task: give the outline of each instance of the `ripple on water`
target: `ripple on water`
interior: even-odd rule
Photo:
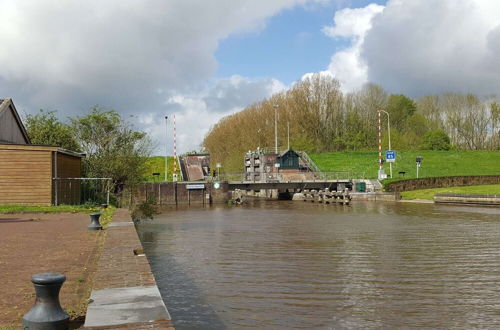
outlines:
[[[153,221],[138,225],[139,233],[163,297],[177,328],[401,328],[408,327],[451,328],[500,327],[500,244],[500,213],[498,209],[478,213],[479,209],[446,207],[431,205],[357,203],[347,207],[285,202],[264,202],[242,207],[182,208],[166,212]]]

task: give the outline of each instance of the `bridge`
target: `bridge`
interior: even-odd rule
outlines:
[[[346,188],[352,189],[352,180],[313,180],[311,181],[307,180],[305,181],[290,181],[282,182],[278,181],[274,182],[270,181],[264,182],[236,181],[228,181],[229,190],[237,190],[235,189],[245,190],[277,189],[280,191],[291,191],[309,189],[309,190],[314,189],[318,190],[328,188],[332,191],[339,190]]]
[[[293,173],[267,173],[263,180],[254,181],[244,180],[249,177],[248,173],[226,174],[212,180],[227,181],[229,190],[236,190],[234,189],[248,190],[277,189],[282,192],[309,189],[314,189],[318,190],[327,188],[332,191],[339,190],[346,188],[352,189],[352,179],[364,178],[364,173],[346,172],[315,172]]]

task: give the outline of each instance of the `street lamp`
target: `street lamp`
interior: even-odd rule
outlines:
[[[165,183],[168,179],[168,166],[167,168],[168,162],[168,146],[167,142],[168,136],[168,116],[165,116],[166,130],[166,142],[165,140],[166,146],[165,163],[165,171],[164,175],[165,179]]]
[[[217,173],[217,180],[220,180],[220,169],[222,165],[221,163],[216,163]]]
[[[382,112],[386,114],[387,115],[388,125],[388,138],[389,150],[392,150],[391,145],[390,125],[390,117],[389,113],[383,110],[379,110],[379,112]],[[392,162],[389,162],[390,168],[390,175],[391,179],[393,177],[392,168]]]
[[[275,113],[275,153],[278,154],[278,146],[277,129],[277,110],[279,106],[276,104],[274,105]]]

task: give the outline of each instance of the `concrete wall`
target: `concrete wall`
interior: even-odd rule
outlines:
[[[373,193],[351,193],[350,195],[352,200],[355,201],[397,201],[401,199],[401,197],[399,193],[384,193],[377,192]]]
[[[228,188],[228,184],[223,182],[220,183],[220,188],[216,190],[213,186],[213,183],[193,182],[179,182],[175,183],[169,182],[161,182],[159,183],[146,183],[138,186],[135,191],[133,199],[135,203],[140,203],[150,199],[154,200],[159,205],[201,204],[220,203],[225,203],[231,199],[231,193]],[[187,185],[200,185],[204,185],[204,189],[187,189]],[[122,201],[128,206],[129,201]]]
[[[435,203],[463,204],[491,205],[500,206],[500,195],[486,195],[476,194],[478,195],[470,194],[436,194],[434,198]]]
[[[437,177],[405,180],[388,183],[385,187],[385,190],[391,192],[400,192],[414,190],[436,188],[458,186],[483,185],[488,184],[500,184],[500,175],[498,176],[461,176]]]

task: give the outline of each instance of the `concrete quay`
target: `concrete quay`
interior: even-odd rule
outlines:
[[[106,231],[106,238],[95,276],[94,283],[89,301],[84,327],[88,329],[174,329],[167,309],[160,294],[149,264],[142,251],[142,246],[128,211],[124,209],[118,209],[115,214],[111,223]]]

